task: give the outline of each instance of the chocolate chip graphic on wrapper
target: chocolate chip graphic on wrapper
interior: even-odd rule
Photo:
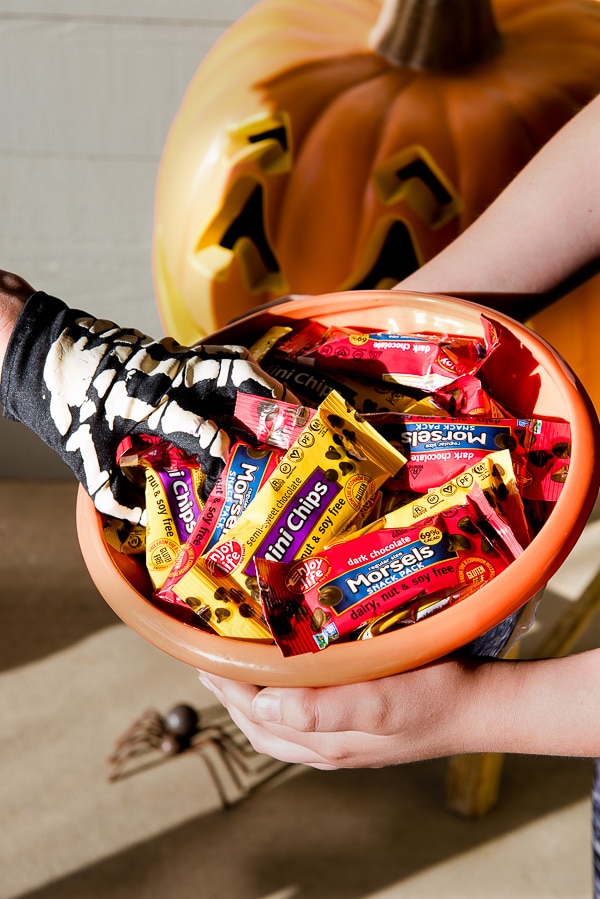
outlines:
[[[473,534],[477,532],[477,528],[473,522],[469,517],[465,515],[458,521],[457,525],[460,530],[468,533]]]
[[[328,607],[334,606],[342,600],[343,594],[340,588],[334,585],[327,585],[318,590],[318,600],[321,605]]]
[[[570,458],[571,454],[571,444],[567,441],[562,441],[555,444],[552,448],[552,453],[555,457],[560,458]]]
[[[513,436],[505,433],[500,433],[494,438],[494,442],[496,446],[500,449],[507,449],[510,451],[514,451],[517,446],[517,442]]]
[[[542,468],[548,464],[552,459],[552,455],[544,450],[532,450],[529,455],[529,462],[537,468]]]
[[[235,587],[232,587],[228,592],[229,597],[239,606],[241,606],[241,604],[245,604],[246,596],[242,591]]]
[[[311,619],[310,625],[312,630],[316,633],[321,631],[326,621],[326,615],[324,611],[320,608],[316,608],[313,612]]]
[[[472,545],[470,540],[465,536],[458,534],[448,534],[448,543],[450,548],[454,551],[462,551],[469,550]]]

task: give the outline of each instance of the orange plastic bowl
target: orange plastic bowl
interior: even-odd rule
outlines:
[[[121,571],[103,541],[101,521],[89,497],[80,489],[77,508],[77,528],[84,560],[100,593],[123,621],[151,643],[176,658],[199,669],[255,684],[317,686],[363,681],[417,667],[458,649],[514,613],[539,592],[568,555],[585,525],[594,504],[600,481],[598,420],[590,400],[574,374],[558,354],[538,335],[510,318],[465,301],[444,296],[399,292],[366,291],[302,298],[260,310],[212,335],[207,342],[250,344],[272,325],[315,319],[327,324],[357,325],[400,333],[427,331],[482,336],[481,313],[506,325],[512,336],[501,358],[494,357],[494,396],[518,415],[558,416],[569,420],[572,430],[572,454],[569,475],[556,506],[547,523],[521,556],[505,571],[462,602],[412,626],[365,641],[330,646],[321,652],[284,659],[278,647],[206,634],[154,607]]]

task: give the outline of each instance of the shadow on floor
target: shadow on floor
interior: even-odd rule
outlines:
[[[76,643],[100,629],[114,625],[119,619],[101,597],[93,584],[82,559],[77,538],[75,522],[76,481],[0,481],[1,507],[11,514],[0,514],[0,543],[2,550],[0,565],[2,624],[0,631],[0,671],[8,670],[37,661]]]
[[[274,787],[256,794],[233,808],[203,816],[27,895],[26,899],[154,899],[176,896],[180,899],[261,899],[278,896],[292,899],[357,899],[398,884],[411,876],[500,837],[589,796],[592,772],[589,760],[511,757],[507,758],[500,803],[487,817],[474,821],[462,820],[444,811],[442,801],[446,760],[371,771],[322,772],[298,768],[295,775]],[[548,852],[553,853],[553,831],[548,832]]]

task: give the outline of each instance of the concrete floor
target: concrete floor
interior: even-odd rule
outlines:
[[[107,759],[118,737],[148,707],[164,713],[179,701],[208,709],[215,701],[198,683],[194,672],[150,646],[120,622],[95,591],[79,555],[74,520],[76,485],[70,481],[0,481],[1,608],[0,707],[2,714],[0,800],[0,899],[126,899],[331,899],[507,899],[578,899],[591,896],[589,802],[592,771],[589,760],[507,757],[498,805],[480,820],[464,820],[444,810],[445,759],[384,770],[323,772],[293,767],[233,806],[225,809],[205,757],[192,753],[135,768],[129,776],[110,783]],[[591,573],[583,562],[600,541],[600,532],[592,523],[567,564],[549,585],[530,645],[574,597]],[[594,624],[580,646],[597,644],[600,634]]]

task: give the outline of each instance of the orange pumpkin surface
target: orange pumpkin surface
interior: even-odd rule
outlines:
[[[597,362],[598,344],[600,333],[600,275],[590,281],[534,317],[528,324],[551,344],[565,359],[575,371],[593,402],[598,414],[600,414],[600,367]]]
[[[254,307],[288,293],[307,294],[390,286],[435,254],[472,221],[549,137],[600,90],[600,3],[588,0],[478,0],[375,0],[262,0],[225,33],[201,64],[189,86],[168,135],[157,178],[153,264],[158,303],[165,331],[189,343]]]

